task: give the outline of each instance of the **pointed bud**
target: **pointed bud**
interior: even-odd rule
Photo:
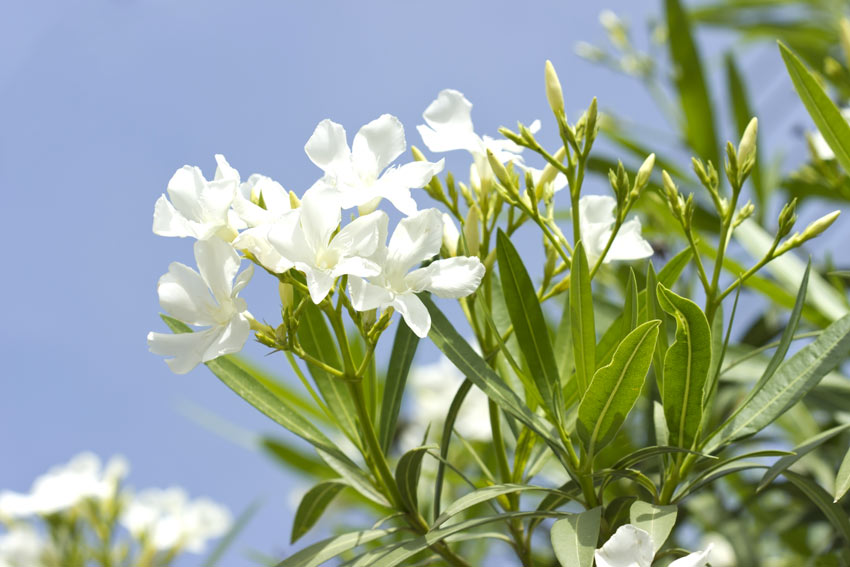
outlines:
[[[290,283],[279,282],[279,294],[281,305],[283,309],[290,309],[293,307],[294,299],[293,291],[293,287]]]
[[[536,195],[539,200],[543,195],[547,185],[551,185],[559,172],[551,163],[547,163],[542,172],[536,186]],[[566,154],[566,148],[562,145],[553,156],[559,163],[562,163]]]
[[[633,192],[638,193],[644,188],[645,188],[648,183],[654,168],[656,158],[654,153],[651,153],[645,160],[639,169],[635,179],[633,190]]]
[[[750,159],[754,159],[758,129],[758,119],[754,117],[749,122],[740,140],[737,152],[737,156],[740,163],[744,163]]]
[[[479,214],[477,206],[473,205],[469,210],[463,226],[463,234],[466,241],[469,256],[478,256],[480,246],[479,225]]]
[[[411,146],[411,153],[415,161],[425,161],[426,159],[423,153],[415,146]]]
[[[545,77],[546,97],[553,112],[559,120],[565,119],[564,99],[561,85],[555,69],[550,60],[547,60],[545,64]]]
[[[749,200],[739,211],[735,218],[733,222],[733,228],[738,227],[741,223],[752,215],[754,211],[754,206]]]
[[[525,144],[521,136],[516,133],[505,127],[499,127],[498,132],[504,137],[518,145],[524,146]]]
[[[790,233],[796,221],[796,206],[797,200],[795,197],[791,202],[784,205],[780,213],[778,218],[777,239],[781,239]]]
[[[597,118],[598,120],[598,110],[596,97],[594,97],[587,111],[585,129],[585,153],[593,143],[597,135],[598,127]]]
[[[808,225],[801,235],[804,240],[808,240],[816,237],[821,234],[833,224],[840,214],[840,210],[836,210],[820,218]]]
[[[454,222],[448,214],[442,213],[443,227],[442,245],[445,250],[444,257],[453,257],[457,255],[458,241],[460,237],[460,234]]]
[[[512,179],[504,165],[500,161],[496,159],[494,154],[488,148],[487,155],[488,162],[496,177],[506,188],[512,188],[514,184]]]
[[[292,191],[289,191],[289,195],[290,205],[292,209],[295,209],[300,207],[300,200],[296,194]]]

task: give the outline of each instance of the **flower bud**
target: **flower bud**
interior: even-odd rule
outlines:
[[[635,179],[633,190],[633,192],[638,193],[647,185],[651,176],[655,163],[655,154],[651,153],[645,160],[639,169]]]
[[[733,228],[738,227],[741,223],[752,215],[754,211],[754,206],[749,200],[739,211],[735,218],[733,222]]]
[[[469,256],[478,256],[480,244],[479,227],[479,214],[477,206],[473,205],[469,210],[463,226],[463,234],[466,241]]]
[[[816,237],[822,233],[830,227],[838,217],[840,214],[840,210],[836,210],[820,218],[808,225],[801,235],[804,240],[808,240]]]
[[[555,69],[550,60],[547,60],[545,64],[545,83],[547,100],[553,112],[559,120],[565,119],[564,99],[561,85]]]
[[[487,155],[488,162],[496,177],[505,187],[510,188],[514,186],[513,181],[506,168],[500,161],[496,159],[493,153],[488,148]]]
[[[598,126],[597,122],[598,116],[597,100],[595,96],[591,102],[586,114],[585,137],[585,148],[589,148],[594,141],[597,135]]]
[[[536,195],[538,200],[543,196],[546,186],[552,184],[559,172],[551,163],[547,163],[542,172],[536,186]],[[566,148],[562,145],[553,156],[559,163],[564,161],[566,153]]]
[[[795,197],[791,202],[784,205],[779,215],[778,220],[777,239],[781,239],[791,232],[796,221],[796,212],[795,214],[797,200]]]
[[[290,283],[279,282],[279,294],[281,305],[283,309],[292,308],[294,302],[293,287]]]
[[[290,205],[292,209],[295,209],[300,207],[300,200],[296,194],[292,191],[290,191],[289,194]]]
[[[751,159],[755,159],[755,152],[758,128],[758,120],[754,117],[749,122],[742,136],[737,149],[737,155],[739,163],[744,164]]]
[[[460,235],[458,229],[449,215],[445,213],[442,214],[443,226],[442,246],[444,247],[448,257],[453,257],[457,255],[457,246]]]

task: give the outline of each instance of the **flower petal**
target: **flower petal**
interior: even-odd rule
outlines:
[[[352,146],[352,159],[354,167],[361,177],[370,176],[374,178],[405,151],[406,145],[403,125],[397,117],[388,114],[385,114],[363,126],[355,136]]]
[[[241,184],[232,205],[234,210],[247,225],[253,227],[273,222],[291,209],[288,193],[279,183],[268,177],[253,173],[246,182]],[[265,207],[258,206],[261,201]]]
[[[704,550],[699,552],[695,552],[671,562],[668,567],[706,567],[708,564],[708,558],[713,547],[711,544]]]
[[[336,251],[340,258],[351,256],[369,256],[373,254],[378,246],[386,242],[389,217],[382,211],[375,211],[367,215],[359,217],[342,228],[333,238],[327,248]]]
[[[442,240],[442,218],[440,213],[437,209],[431,208],[419,212],[400,221],[397,226],[388,244],[387,270],[398,276],[404,274],[417,264],[439,253]]]
[[[326,297],[334,283],[334,277],[325,270],[315,268],[309,265],[301,263],[296,263],[295,268],[305,273],[306,281],[311,299],[315,304],[319,303]]]
[[[649,257],[653,255],[653,251],[650,245],[641,235],[641,224],[638,218],[636,217],[622,224],[603,262],[607,263],[614,260],[635,260]]]
[[[198,273],[186,265],[174,261],[169,267],[169,271],[159,279],[157,288],[160,304],[164,310],[174,317],[190,325],[204,326],[215,324],[214,320],[211,314],[216,307],[212,300],[206,283]]]
[[[620,527],[603,546],[594,553],[596,567],[650,567],[653,558],[652,541],[648,533],[630,524],[626,524]]]
[[[155,204],[153,227],[152,229],[155,234],[168,237],[197,237],[197,232],[194,225],[197,224],[190,221],[169,202],[165,195],[161,195]]]
[[[301,230],[308,245],[313,253],[317,253],[327,247],[331,236],[341,222],[341,213],[337,191],[319,182],[306,191],[299,206]]]
[[[471,117],[472,104],[458,91],[451,89],[445,89],[439,93],[438,97],[427,107],[423,116],[428,126],[420,125],[417,128],[425,144],[431,151],[440,152],[462,149],[472,152],[480,152],[481,144],[480,138],[475,134]]]
[[[423,161],[411,162],[385,172],[378,181],[374,189],[376,195],[388,199],[399,211],[408,216],[412,215],[417,212],[417,206],[410,194],[410,188],[420,188],[426,185],[436,175],[443,170],[445,159],[434,163]]]
[[[225,180],[234,181],[238,184],[240,180],[240,176],[237,170],[230,165],[222,154],[215,154],[215,159],[217,164],[217,168],[215,173],[214,180]]]
[[[366,311],[371,309],[382,308],[390,304],[393,299],[393,294],[385,288],[370,283],[358,277],[349,277],[349,294],[351,298],[352,304],[357,311]]]
[[[248,229],[244,231],[234,240],[233,245],[236,249],[248,251],[267,269],[278,274],[285,272],[292,267],[293,261],[283,256],[271,242],[269,236],[272,230],[278,230],[284,233],[292,234],[294,226],[284,227],[282,222],[280,225],[270,224]],[[297,211],[293,211],[291,222],[292,224],[297,223],[298,218]]]
[[[401,314],[409,328],[420,338],[425,338],[428,334],[431,324],[431,320],[430,315],[426,307],[418,297],[412,293],[407,294],[397,294],[392,302],[392,306]]]
[[[201,276],[209,287],[213,295],[220,304],[230,301],[232,292],[232,283],[241,262],[241,258],[231,244],[218,238],[210,239],[196,242],[194,248],[196,262]]]
[[[247,319],[244,315],[240,315],[231,319],[227,326],[215,328],[217,332],[215,336],[215,340],[209,344],[202,356],[202,362],[206,362],[214,359],[222,355],[236,353],[242,350],[250,334],[250,325]]]
[[[200,197],[206,185],[206,181],[199,168],[186,165],[176,171],[169,181],[167,187],[167,193],[175,209],[189,220],[199,222],[203,220]]]
[[[410,289],[416,292],[427,290],[442,298],[461,298],[469,295],[477,289],[485,272],[485,267],[477,257],[457,257],[435,261],[424,268],[415,270],[406,276],[405,283],[409,285]]]
[[[204,354],[212,343],[216,342],[221,328],[214,327],[204,331],[175,334],[150,332],[147,337],[148,347],[152,353],[173,358],[167,358],[166,362],[175,374],[186,374],[201,362]]]
[[[334,171],[341,167],[345,167],[350,158],[351,152],[348,146],[344,127],[326,118],[318,124],[305,146],[305,151],[312,162],[325,172],[335,174]]]

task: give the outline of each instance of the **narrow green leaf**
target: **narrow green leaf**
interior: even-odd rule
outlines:
[[[698,435],[703,413],[704,390],[711,362],[711,337],[708,322],[702,310],[693,302],[674,293],[660,284],[657,293],[660,306],[668,313],[676,318],[677,324],[676,339],[668,350],[664,362],[664,380],[662,392],[662,400],[669,430],[671,444],[687,448],[693,447]]]
[[[818,81],[801,60],[780,41],[779,49],[791,79],[800,98],[814,122],[845,171],[850,172],[850,126],[838,108],[821,86]]]
[[[850,490],[850,450],[848,450],[839,468],[835,481],[834,494],[834,501],[837,502]]]
[[[255,501],[244,510],[237,518],[233,524],[222,538],[218,541],[213,549],[202,564],[202,567],[216,567],[223,556],[227,552],[250,521],[260,509],[260,502]]]
[[[634,271],[631,267],[625,295],[625,299],[621,325],[621,339],[628,335],[638,325],[638,294],[636,278]]]
[[[348,485],[338,480],[330,480],[321,482],[312,487],[302,498],[295,515],[293,523],[290,542],[294,543],[310,530],[320,518],[327,507],[341,491]]]
[[[727,52],[725,59],[725,64],[728,92],[731,103],[735,129],[739,136],[744,132],[754,114],[751,108],[744,80],[739,70],[732,52]],[[757,143],[756,148],[757,156],[750,175],[756,198],[756,210],[760,218],[766,208],[766,193],[762,178],[761,163],[759,147]]]
[[[560,377],[560,383],[563,388],[568,383],[573,371],[574,361],[573,355],[572,330],[569,300],[569,294],[563,294],[564,298],[564,305],[560,322],[555,336],[554,349]],[[569,407],[569,404],[565,401],[565,407]]]
[[[782,474],[791,482],[808,498],[819,508],[845,540],[845,546],[850,545],[850,521],[844,508],[835,502],[823,488],[810,479],[796,473],[786,470]]]
[[[583,396],[592,378],[596,365],[596,339],[590,273],[586,256],[580,241],[575,246],[570,276],[570,301],[574,360],[576,367],[576,374],[577,388],[579,397]]]
[[[474,384],[469,379],[465,379],[454,396],[444,421],[440,444],[440,455],[435,482],[434,499],[434,518],[438,517],[440,513],[444,475],[448,456],[452,433],[457,416],[468,393]]]
[[[804,347],[789,359],[782,363],[770,379],[766,381],[758,391],[744,403],[707,439],[703,451],[709,453],[731,441],[755,434],[774,420],[792,406],[819,382],[821,378],[843,361],[850,349],[850,314],[828,326],[817,339]]]
[[[303,549],[277,564],[277,567],[317,567],[323,563],[349,550],[397,532],[397,528],[368,530],[352,532],[322,540]]]
[[[389,451],[395,432],[397,420],[408,375],[420,340],[409,328],[406,324],[400,322],[397,327],[389,362],[381,406],[379,425],[379,439],[385,454]]]
[[[292,405],[277,397],[264,387],[251,375],[235,363],[226,354],[205,364],[220,380],[240,397],[271,419],[293,433],[320,449],[352,467],[357,468],[353,462],[317,428],[300,414]],[[190,328],[178,320],[164,315],[160,315],[174,333],[192,332]]]
[[[555,522],[550,531],[551,542],[557,559],[562,567],[591,567],[599,535],[602,507],[597,507],[578,514],[572,514]]]
[[[547,325],[533,284],[523,264],[520,256],[506,234],[500,229],[497,236],[497,253],[502,289],[515,334],[534,383],[550,415],[557,416],[560,412],[560,376],[550,340]]]
[[[400,459],[396,467],[395,476],[396,482],[404,504],[409,512],[413,514],[418,513],[418,485],[423,457],[432,446],[421,446],[413,449],[405,453]]]
[[[793,454],[784,456],[766,471],[758,485],[757,492],[763,490],[781,474],[807,454],[845,430],[850,426],[850,422],[828,429],[798,445],[793,448]]]
[[[630,507],[630,523],[636,527],[645,531],[650,535],[653,545],[653,554],[657,553],[669,536],[675,524],[678,508],[674,505],[656,505],[641,501],[637,501]]]
[[[372,481],[360,468],[345,461],[341,461],[337,457],[324,452],[321,450],[317,450],[318,453],[329,467],[340,476],[342,480],[364,497],[374,503],[382,507],[389,507],[390,505],[386,498],[375,487]]]
[[[674,80],[684,121],[684,137],[699,157],[711,160],[716,166],[720,166],[718,151],[719,147],[715,130],[714,115],[705,78],[703,72],[701,59],[694,41],[688,16],[678,0],[665,0],[667,29],[669,37],[670,58],[673,64]]]
[[[653,420],[656,444],[660,446],[669,446],[669,431],[664,413],[663,405],[655,400],[653,403]]]
[[[644,291],[645,309],[645,319],[650,320],[657,319],[661,321],[659,335],[653,353],[653,368],[659,395],[663,396],[664,367],[663,362],[669,347],[667,328],[667,315],[658,302],[657,295],[654,291],[658,286],[658,282],[652,261],[650,260],[647,271],[646,280],[646,287]],[[664,432],[668,432],[665,424]]]
[[[529,485],[511,484],[498,484],[479,489],[460,497],[449,505],[446,509],[434,522],[432,529],[437,528],[453,517],[475,506],[492,500],[503,495],[524,492],[543,492],[552,495],[562,497],[569,499],[570,495],[560,490],[543,487]]]
[[[576,427],[578,434],[589,454],[594,455],[597,450],[612,440],[630,412],[638,398],[651,362],[652,353],[657,338],[659,321],[653,320],[642,324],[624,338],[616,350],[611,363],[596,372],[590,385],[579,405]]]
[[[303,451],[301,449],[291,446],[282,439],[277,439],[269,436],[265,436],[259,439],[260,445],[265,452],[289,468],[300,472],[314,479],[319,478],[328,478],[334,476],[333,471],[323,462],[311,452]]]
[[[610,467],[613,469],[632,468],[639,463],[657,456],[677,453],[688,454],[692,454],[703,458],[716,459],[715,457],[680,447],[668,446],[656,446],[641,447],[629,454],[622,457]]]

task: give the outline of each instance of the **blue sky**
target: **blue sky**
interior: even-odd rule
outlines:
[[[171,260],[193,263],[189,240],[156,238],[151,232],[152,206],[174,171],[184,164],[198,165],[211,176],[214,153],[223,153],[244,176],[261,171],[300,193],[320,175],[302,151],[316,123],[328,117],[345,125],[349,134],[382,113],[396,114],[406,126],[408,143],[422,145],[415,128],[425,107],[443,87],[460,89],[474,104],[473,119],[479,132],[495,135],[497,127],[549,116],[543,89],[543,62],[551,58],[562,77],[569,115],[576,116],[595,94],[603,106],[649,123],[660,118],[645,92],[634,82],[584,62],[572,54],[576,41],[604,42],[596,14],[605,6],[628,16],[639,30],[655,3],[525,2],[296,2],[197,0],[35,0],[7,6],[0,30],[0,185],[10,261],[0,284],[4,304],[0,346],[0,440],[0,487],[26,491],[34,477],[82,450],[127,455],[132,465],[131,484],[139,487],[179,485],[227,504],[236,513],[260,497],[264,507],[234,547],[226,565],[250,564],[241,553],[248,547],[283,557],[288,551],[290,478],[265,457],[211,433],[176,410],[188,403],[203,407],[250,432],[274,432],[274,425],[231,393],[204,368],[178,377],[144,345],[147,330],[162,330],[154,285]],[[258,281],[247,294],[252,313],[274,317],[275,287]],[[284,369],[280,357],[262,363]]]

